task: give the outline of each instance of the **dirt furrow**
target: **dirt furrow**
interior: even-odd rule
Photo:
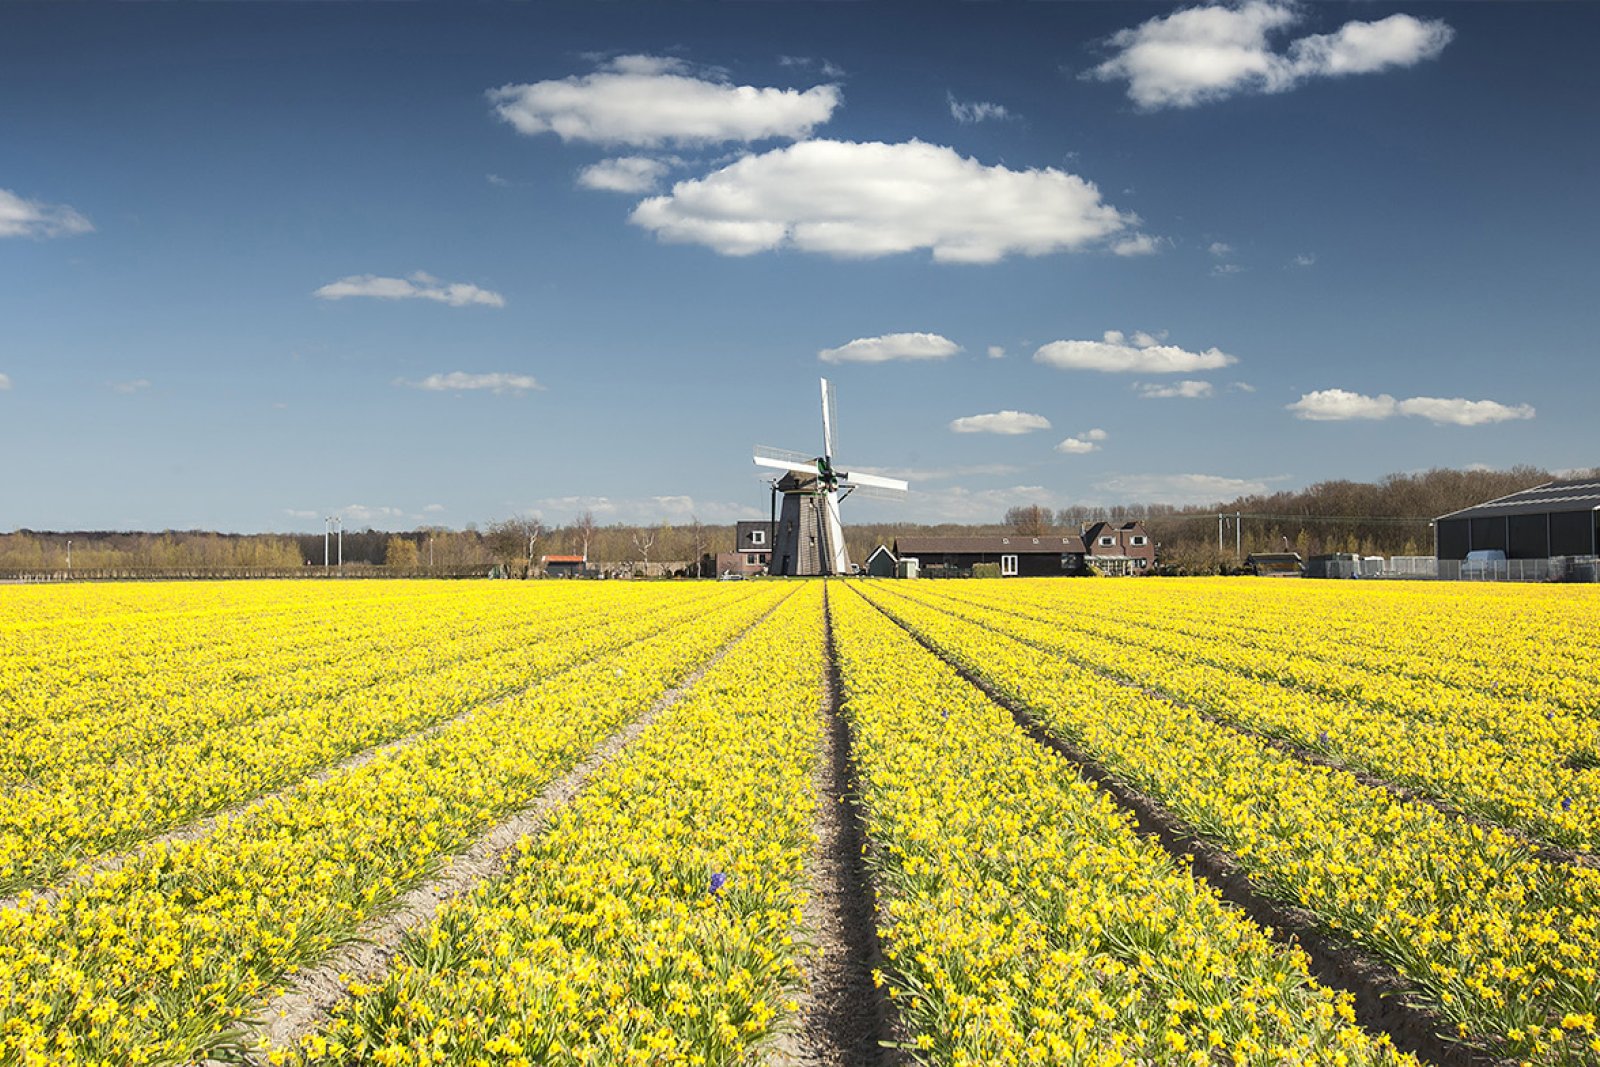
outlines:
[[[536,798],[488,830],[467,851],[448,857],[434,877],[408,891],[381,915],[360,926],[351,942],[316,965],[292,976],[288,988],[258,1012],[258,1023],[237,1045],[251,1049],[245,1061],[266,1067],[268,1050],[294,1046],[325,1023],[350,982],[371,983],[381,979],[407,934],[430,923],[442,906],[506,871],[519,840],[539,831],[552,812],[571,801],[594,776],[659,717],[691,691],[701,678],[782,605],[782,600],[734,636],[697,670],[659,697],[649,709],[597,746],[588,758],[545,788]],[[228,1061],[213,1060],[208,1063],[217,1067]]]
[[[1387,1034],[1396,1047],[1439,1067],[1488,1067],[1506,1062],[1488,1053],[1441,1037],[1447,1023],[1413,999],[1411,986],[1392,966],[1343,941],[1325,934],[1313,913],[1261,893],[1227,852],[1207,842],[1155,799],[1125,784],[1089,753],[1053,734],[1024,706],[948,656],[894,614],[878,606],[878,610],[1010,715],[1029,737],[1070,763],[1083,777],[1099,786],[1133,817],[1139,832],[1154,840],[1181,865],[1185,865],[1280,942],[1298,946],[1308,958],[1312,974],[1325,986],[1352,995],[1357,1023],[1373,1035]]]
[[[841,711],[843,695],[830,613],[825,606],[827,660],[822,705],[823,732],[814,780],[818,803],[815,831],[817,839],[810,866],[810,894],[803,912],[801,934],[810,945],[803,967],[803,985],[797,997],[799,1011],[795,1025],[779,1034],[764,1058],[769,1067],[891,1067],[902,1060],[889,1040],[893,1032],[891,1009],[882,991],[873,984],[872,972],[883,965],[877,929],[877,896],[867,865],[849,727]]]

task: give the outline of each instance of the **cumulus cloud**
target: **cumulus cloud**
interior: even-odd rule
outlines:
[[[1276,51],[1270,39],[1300,21],[1302,9],[1282,0],[1252,0],[1235,6],[1199,6],[1152,18],[1136,27],[1121,30],[1109,39],[1115,54],[1086,75],[1105,81],[1126,81],[1129,99],[1141,108],[1190,107],[1245,92],[1282,93],[1312,79],[1374,72],[1393,67],[1408,67],[1439,55],[1454,33],[1444,22],[1396,14],[1377,21],[1348,21],[1334,33],[1305,36],[1290,42],[1286,50]]]
[[[1138,383],[1135,388],[1139,396],[1146,399],[1175,398],[1197,399],[1210,397],[1213,393],[1213,385],[1206,381],[1186,379],[1167,385],[1155,383]]]
[[[388,300],[421,299],[443,303],[455,308],[472,305],[503,307],[506,302],[501,294],[466,283],[445,283],[425,272],[418,271],[405,278],[394,278],[367,274],[349,276],[323,286],[312,293],[320,299],[337,300],[354,297],[369,297]]]
[[[358,504],[352,504],[337,509],[334,514],[353,524],[362,525],[370,525],[380,522],[404,517],[406,513],[401,508],[389,506],[369,506]]]
[[[436,514],[441,513],[447,510],[444,505],[436,503],[431,503],[423,507],[422,511],[426,514]]]
[[[1316,261],[1316,254],[1308,253],[1301,253],[1292,258],[1289,265],[1298,268],[1308,268],[1314,265]]]
[[[990,359],[1000,359],[1004,358],[1006,354],[1006,350],[1003,346],[997,345],[989,345],[987,348],[987,354]]]
[[[8,390],[12,388],[12,382],[8,375],[0,372],[0,391]]]
[[[152,383],[147,379],[140,378],[131,380],[111,382],[107,384],[114,392],[125,395],[130,395],[149,388]]]
[[[1237,358],[1213,347],[1201,352],[1192,352],[1173,345],[1163,344],[1158,337],[1139,331],[1128,337],[1120,331],[1105,332],[1101,341],[1077,340],[1060,340],[1044,345],[1035,352],[1034,361],[1058,368],[1153,374],[1188,373],[1219,368],[1237,363]]]
[[[607,159],[586,167],[579,171],[577,180],[579,185],[591,189],[629,193],[640,193],[652,190],[670,167],[667,162],[646,157],[631,156]]]
[[[1007,109],[1001,105],[982,101],[964,102],[957,100],[953,93],[947,92],[947,101],[952,117],[961,124],[971,124],[995,120],[1003,120],[1011,117]]]
[[[1232,254],[1234,250],[1232,246],[1220,241],[1217,241],[1210,244],[1208,250],[1210,254],[1216,257],[1226,257]]]
[[[587,511],[608,522],[652,524],[665,520],[680,525],[693,518],[712,523],[730,523],[738,519],[752,519],[766,514],[747,504],[698,498],[687,494],[660,495],[626,498],[584,495],[553,496],[537,499],[525,512],[532,516],[556,522],[567,522],[573,515]]]
[[[88,219],[72,207],[62,204],[53,204],[25,198],[9,190],[0,188],[0,238],[15,237],[45,238],[75,235],[94,231],[94,227]]]
[[[1098,451],[1109,435],[1103,429],[1095,428],[1083,432],[1075,436],[1066,438],[1055,447],[1056,452],[1064,454],[1086,454]]]
[[[681,61],[648,56],[621,56],[610,61],[592,74],[526,84],[508,84],[487,93],[497,115],[525,135],[553,132],[564,141],[656,147],[668,143],[694,145],[808,137],[816,126],[828,120],[841,101],[840,91],[831,84],[800,90],[733,85],[707,71],[697,72]]]
[[[1243,496],[1266,493],[1269,488],[1268,480],[1192,474],[1140,474],[1116,476],[1095,484],[1096,489],[1127,502],[1181,505],[1218,503]]]
[[[1161,240],[1148,234],[1136,233],[1112,242],[1109,247],[1113,254],[1125,257],[1137,256],[1154,254],[1160,249]]]
[[[497,372],[493,373],[469,373],[457,371],[443,374],[436,373],[419,380],[397,379],[394,384],[428,391],[453,392],[487,390],[497,394],[509,393],[518,394],[528,391],[537,391],[546,388],[530,375]]]
[[[997,412],[961,417],[951,421],[948,426],[954,433],[989,433],[1005,435],[1019,435],[1050,428],[1050,422],[1044,416],[1007,409]]]
[[[1300,419],[1315,421],[1377,420],[1401,416],[1421,417],[1436,424],[1468,426],[1534,418],[1537,411],[1529,404],[1506,405],[1496,401],[1455,398],[1418,397],[1398,399],[1388,394],[1370,396],[1336,388],[1315,391],[1302,395],[1299,400],[1287,406]]]
[[[892,361],[912,361],[945,359],[962,351],[961,345],[935,333],[910,332],[855,339],[839,347],[820,350],[818,354],[822,361],[830,363],[860,362],[865,363],[878,363]]]
[[[1033,256],[1083,248],[1115,237],[1139,220],[1105,203],[1093,183],[1055,168],[1017,170],[981,164],[946,147],[915,141],[895,143],[813,140],[742,158],[702,178],[677,183],[669,194],[643,200],[630,220],[666,241],[700,243],[726,255],[741,256],[786,247],[845,258],[868,258],[928,249],[937,262],[992,263],[1014,253]]]

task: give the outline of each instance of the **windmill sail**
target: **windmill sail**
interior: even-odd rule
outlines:
[[[752,459],[758,466],[786,472],[772,484],[775,492],[783,495],[782,513],[774,532],[770,572],[779,575],[823,575],[851,573],[839,508],[840,499],[859,491],[864,496],[890,496],[905,493],[909,487],[904,480],[869,474],[851,474],[840,469],[835,462],[836,401],[832,383],[823,378],[820,384],[824,452],[818,457],[758,445]]]

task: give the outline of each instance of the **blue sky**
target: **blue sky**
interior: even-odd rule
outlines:
[[[811,451],[820,443],[816,377],[837,383],[841,461],[913,480],[905,502],[850,501],[863,519],[994,521],[1011,503],[1190,502],[1440,465],[1586,467],[1598,462],[1592,421],[1600,106],[1600,5],[1279,3],[1209,7],[1126,4],[612,6],[6,5],[0,15],[0,526],[316,530],[331,512],[355,526],[464,525],[528,511],[561,523],[588,506],[601,521],[724,520],[766,512],[751,444]]]

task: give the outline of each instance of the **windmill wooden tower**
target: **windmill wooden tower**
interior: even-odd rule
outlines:
[[[904,494],[908,489],[907,481],[839,470],[834,461],[833,429],[835,421],[835,402],[832,384],[825,378],[821,380],[823,439],[823,455],[808,458],[805,454],[757,446],[753,457],[755,464],[785,472],[774,484],[774,492],[782,494],[783,504],[776,525],[769,573],[776,575],[809,576],[851,573],[839,512],[839,501],[853,492],[892,495]]]

